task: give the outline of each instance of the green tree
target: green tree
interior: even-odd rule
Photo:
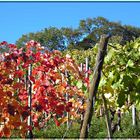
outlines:
[[[58,29],[54,27],[48,27],[50,28],[45,28],[45,29],[39,32],[35,33],[30,33],[26,35],[23,35],[16,43],[19,47],[23,46],[25,42],[29,41],[30,40],[34,40],[39,42],[47,49],[52,50],[56,49],[60,50],[64,50],[66,48],[65,41],[65,40],[61,31],[61,30]]]
[[[81,20],[79,24],[79,27],[75,29],[66,27],[63,27],[60,29],[53,27],[46,28],[41,31],[35,33],[31,33],[24,35],[22,35],[22,37],[18,39],[16,43],[19,47],[24,46],[24,44],[28,41],[33,39],[34,40],[39,42],[48,49],[51,50],[56,49],[61,50],[70,49],[68,50],[77,49],[85,50],[91,48],[98,42],[101,35],[104,34],[111,34],[112,36],[109,42],[110,43],[114,43],[124,45],[134,39],[139,37],[140,35],[140,28],[131,26],[129,25],[122,25],[121,23],[117,22],[113,22],[103,17],[98,17],[96,18],[89,18]]]
[[[111,34],[112,36],[112,38],[110,40],[111,43],[118,43],[122,45],[125,45],[127,41],[130,41],[135,39],[133,38],[138,38],[140,35],[140,28],[135,27],[128,25],[122,25],[121,23],[117,22],[112,22],[103,17],[99,17],[95,18],[88,18],[84,20],[81,20],[79,25],[79,29],[83,34],[84,37],[83,40],[77,43],[77,47],[83,47],[83,49],[87,49],[90,48],[98,42],[101,35],[104,34]]]
[[[77,43],[81,38],[82,37],[82,33],[79,29],[67,28],[61,28],[62,34],[64,35],[67,46],[71,45],[69,44],[73,44],[73,45]]]

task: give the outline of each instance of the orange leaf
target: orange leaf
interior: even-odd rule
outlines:
[[[61,124],[62,124],[68,121],[68,118],[66,117],[62,118],[59,120],[60,125]]]
[[[58,86],[57,88],[57,92],[58,92],[62,93],[65,89],[63,86]]]

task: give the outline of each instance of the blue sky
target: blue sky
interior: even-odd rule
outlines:
[[[123,24],[126,24],[135,26],[140,27],[140,15],[139,17],[140,9],[140,2],[0,2],[0,41],[7,41],[10,43],[15,43],[16,40],[22,36],[22,34],[26,34],[30,32],[36,32],[48,27],[53,26],[60,28],[61,27],[71,27],[75,28],[78,27],[79,22],[81,19],[85,19],[89,17],[93,17],[102,16],[110,20],[111,21],[119,21]]]

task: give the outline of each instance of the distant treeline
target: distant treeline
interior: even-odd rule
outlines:
[[[98,42],[101,35],[104,34],[111,34],[112,36],[110,40],[110,43],[118,43],[122,45],[126,44],[126,42],[128,42],[137,38],[140,36],[140,28],[129,25],[123,25],[119,22],[113,22],[103,17],[99,17],[95,18],[89,18],[82,20],[80,20],[79,25],[79,27],[75,29],[67,27],[63,27],[59,29],[55,27],[52,27],[46,28],[38,32],[33,33],[29,33],[21,36],[16,42],[17,47],[22,47],[26,42],[30,40],[34,40],[40,42],[47,49],[52,50],[56,49],[60,50],[71,49],[78,49],[85,50],[89,48],[91,48]]]

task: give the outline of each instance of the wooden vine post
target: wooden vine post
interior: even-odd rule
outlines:
[[[105,115],[107,128],[108,136],[109,139],[112,138],[113,134],[112,135],[111,122],[109,116],[109,114],[107,106],[107,102],[105,97],[104,94],[102,94],[103,102],[105,110]]]
[[[90,86],[89,93],[89,97],[87,103],[87,107],[85,112],[84,119],[80,134],[80,138],[87,138],[88,136],[88,126],[90,126],[91,121],[93,113],[93,99],[95,99],[99,83],[101,75],[102,65],[103,67],[104,58],[106,54],[107,47],[108,41],[110,37],[110,35],[102,35],[100,40],[99,45],[98,52],[96,60],[95,67],[93,75],[93,79]]]

